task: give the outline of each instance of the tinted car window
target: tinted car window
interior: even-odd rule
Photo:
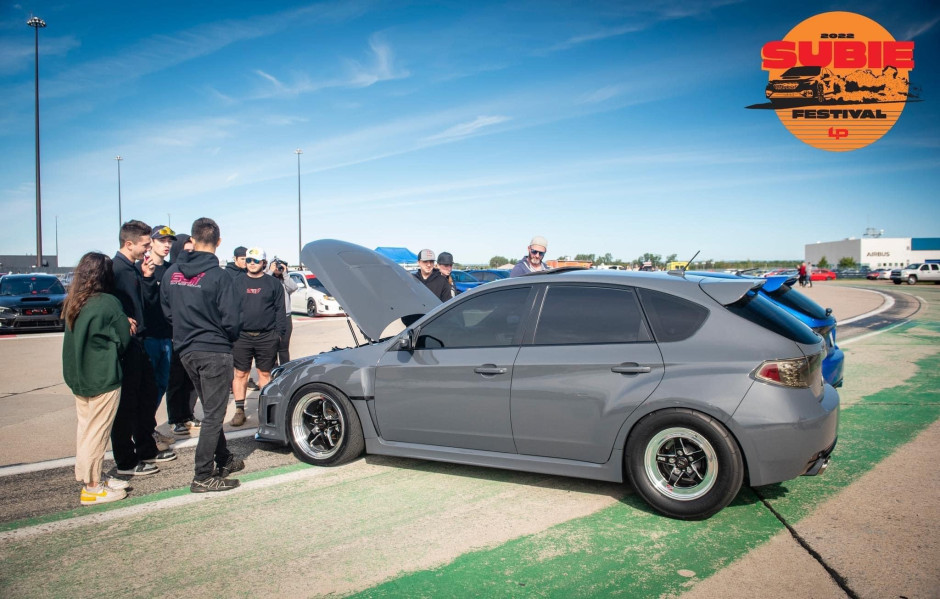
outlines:
[[[551,286],[548,290],[539,318],[533,343],[541,345],[572,344],[632,343],[652,340],[638,304],[635,292],[631,289],[579,286]]]
[[[295,274],[291,274],[291,279],[296,283],[301,286],[304,286],[304,279],[303,275]]]
[[[52,276],[41,277],[37,276],[31,277],[5,277],[0,283],[0,295],[16,296],[17,295],[42,295],[65,294],[65,290],[61,283],[56,277]]]
[[[782,285],[777,289],[768,293],[774,300],[795,310],[808,315],[816,319],[823,319],[827,318],[826,310],[818,304],[805,295],[793,290],[792,288],[786,285]]]
[[[670,342],[679,341],[689,338],[702,326],[708,315],[708,310],[702,306],[681,298],[664,293],[640,288],[639,292],[642,304],[650,323],[655,339],[660,342]]]
[[[455,306],[421,328],[416,343],[416,349],[499,346],[507,346],[519,343],[523,318],[528,310],[529,287],[516,287],[476,296]]]
[[[766,298],[751,291],[733,304],[726,306],[730,311],[754,323],[799,343],[810,344],[817,343],[820,339],[810,328]]]

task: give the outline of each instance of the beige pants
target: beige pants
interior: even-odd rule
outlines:
[[[94,484],[100,482],[104,457],[121,394],[121,388],[93,397],[75,396],[77,415],[77,441],[75,471],[76,480],[88,484]]]

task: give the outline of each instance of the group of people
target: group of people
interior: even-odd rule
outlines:
[[[444,303],[460,293],[454,282],[452,273],[454,262],[452,254],[448,252],[443,252],[437,256],[436,261],[434,252],[429,249],[422,249],[418,255],[419,270],[413,275],[421,282],[436,296]],[[535,235],[530,242],[527,249],[527,253],[513,268],[510,273],[510,278],[533,272],[543,271],[548,269],[543,260],[547,250],[547,241],[545,237]]]
[[[75,474],[81,484],[80,504],[91,505],[124,499],[130,478],[159,473],[158,463],[178,459],[171,446],[176,439],[157,431],[156,413],[165,394],[168,420],[174,435],[184,436],[199,432],[191,492],[227,491],[239,485],[230,475],[244,468],[244,461],[227,449],[222,427],[230,393],[234,394],[236,409],[232,424],[239,427],[246,422],[244,407],[252,361],[258,366],[260,387],[268,382],[274,365],[289,360],[290,320],[290,294],[298,287],[286,274],[286,263],[275,259],[269,266],[263,248],[236,248],[233,264],[221,269],[216,253],[221,241],[220,228],[211,218],[196,219],[189,235],[177,234],[168,226],[151,227],[135,219],[121,225],[119,250],[113,258],[98,252],[85,253],[76,268],[62,311],[65,328],[62,359],[64,379],[75,396],[78,423]],[[110,438],[118,476],[107,477],[103,470],[104,455]],[[197,397],[202,401],[203,417],[200,422],[194,413]]]
[[[812,287],[812,267],[806,262],[802,262],[798,269],[798,282],[801,287],[807,286]]]

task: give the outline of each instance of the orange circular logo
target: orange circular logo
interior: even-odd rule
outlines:
[[[898,120],[908,98],[910,70],[914,68],[914,41],[897,41],[878,23],[859,14],[848,12],[827,12],[808,18],[796,26],[781,40],[769,42],[762,47],[762,69],[768,71],[768,82],[764,94],[786,128],[800,140],[816,148],[831,151],[848,151],[867,146],[884,136]]]

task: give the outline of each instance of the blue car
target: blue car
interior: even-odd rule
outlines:
[[[500,280],[509,277],[510,270],[506,269],[479,269],[475,270],[471,270],[465,271],[483,283],[486,283]]]
[[[768,298],[809,327],[826,341],[827,355],[822,364],[823,373],[825,381],[834,387],[841,387],[843,382],[844,360],[844,352],[836,345],[836,320],[830,309],[822,307],[807,296],[792,288],[795,278],[784,275],[773,275],[765,278],[766,283],[756,292]],[[720,278],[754,278],[755,282],[760,282],[759,278],[723,273],[700,271],[691,271],[687,274]]]
[[[462,293],[467,291],[484,283],[472,275],[465,271],[452,270],[451,275],[458,292]]]

